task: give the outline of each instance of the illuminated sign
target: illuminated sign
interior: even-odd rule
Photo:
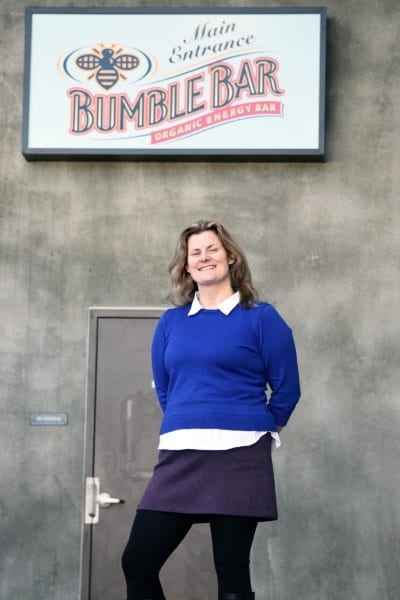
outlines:
[[[27,159],[84,158],[134,159],[253,158],[286,158],[323,160],[325,151],[325,76],[326,12],[324,8],[244,9],[63,9],[27,8],[26,13],[26,30],[23,153]]]

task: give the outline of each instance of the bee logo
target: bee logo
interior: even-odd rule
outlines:
[[[92,54],[83,54],[76,59],[76,65],[83,70],[96,71],[90,75],[89,79],[92,79],[94,76],[101,87],[107,90],[111,88],[117,83],[120,78],[127,79],[121,71],[129,71],[138,67],[139,63],[139,59],[133,54],[120,54],[122,51],[121,47],[116,53],[113,49],[108,47],[101,50],[101,55],[99,50],[94,47]]]

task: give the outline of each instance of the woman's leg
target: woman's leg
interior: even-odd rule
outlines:
[[[192,520],[189,515],[145,510],[139,510],[136,515],[128,542],[122,556],[122,566],[127,586],[127,600],[163,600],[164,596],[159,577],[159,571],[168,558],[187,534],[192,524]]]
[[[234,598],[246,600],[254,597],[251,586],[250,573],[250,552],[257,525],[257,519],[245,517],[217,515],[211,517],[210,523],[213,547],[214,562],[218,580],[219,598]]]

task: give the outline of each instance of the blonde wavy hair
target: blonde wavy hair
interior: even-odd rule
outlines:
[[[212,231],[216,233],[229,258],[233,261],[230,267],[230,274],[232,289],[240,293],[240,305],[246,308],[250,307],[258,298],[258,294],[252,283],[251,273],[244,252],[220,222],[213,220],[199,220],[183,230],[179,237],[174,256],[169,266],[169,272],[171,279],[171,287],[169,298],[174,305],[181,306],[191,302],[197,290],[197,285],[187,271],[188,247],[188,240],[193,235],[208,231]]]

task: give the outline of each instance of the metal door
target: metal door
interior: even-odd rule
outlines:
[[[86,436],[85,499],[82,542],[81,600],[124,600],[126,596],[124,581],[120,565],[120,557],[128,537],[136,506],[151,475],[157,456],[157,443],[161,414],[153,387],[150,363],[150,345],[154,329],[162,311],[158,309],[90,309],[88,382],[87,391]],[[212,564],[211,544],[208,525],[196,524],[162,570],[161,577],[167,598],[172,600],[215,600],[217,588]]]

